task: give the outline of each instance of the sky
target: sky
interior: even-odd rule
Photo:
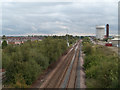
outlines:
[[[104,1],[96,0],[82,0],[78,2],[73,2],[69,1],[65,2],[27,2],[29,1],[23,2],[2,2],[2,7],[1,5],[2,11],[2,25],[1,23],[2,29],[2,35],[65,35],[66,33],[74,35],[95,35],[96,31],[96,25],[103,25],[110,24],[110,34],[117,34],[118,32],[118,1],[112,0],[102,0]]]

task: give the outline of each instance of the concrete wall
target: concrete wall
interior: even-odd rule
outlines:
[[[101,39],[101,41],[104,37],[105,33],[105,26],[96,26],[96,37],[97,39]]]
[[[105,29],[96,29],[96,37],[97,39],[101,39],[101,41],[104,37],[105,31]]]

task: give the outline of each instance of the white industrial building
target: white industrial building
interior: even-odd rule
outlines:
[[[115,38],[113,39],[109,39],[108,42],[111,42],[113,46],[117,46],[117,48],[119,44],[120,45],[120,36],[118,35],[117,35],[113,37]],[[120,46],[119,46],[119,47],[120,47]]]
[[[96,26],[96,38],[102,40],[104,38],[105,32],[105,26],[104,25],[102,26]]]

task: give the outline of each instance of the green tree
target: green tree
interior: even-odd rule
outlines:
[[[22,45],[7,45],[5,49],[4,47],[2,54],[3,60],[3,66],[6,70],[6,80],[5,84],[7,84],[12,87],[17,87],[15,88],[23,87],[23,88],[28,86],[32,84],[37,78],[50,64],[55,62],[68,48],[66,42],[66,38],[64,36],[58,37],[59,36],[52,37],[50,36],[45,38],[41,41],[28,41],[26,42]],[[71,37],[70,35],[71,43],[72,43],[77,39],[73,39],[72,35]]]
[[[93,54],[93,50],[92,46],[88,43],[86,43],[83,48],[84,52],[84,53],[88,55]]]
[[[6,39],[6,36],[4,35],[3,34],[2,39]]]
[[[2,48],[3,50],[6,46],[7,48],[7,43],[5,39],[2,43]]]

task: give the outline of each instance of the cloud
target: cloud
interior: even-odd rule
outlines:
[[[95,34],[95,26],[98,25],[104,25],[108,23],[110,24],[110,28],[111,32],[116,33],[117,33],[117,25],[118,25],[117,21],[118,19],[117,2],[114,2],[114,0],[110,0],[109,2],[105,0],[101,2],[102,1],[99,2],[98,0],[88,1],[89,2],[81,0],[79,3],[73,2],[31,2],[33,3],[27,2],[4,2],[2,6],[2,10],[3,18],[2,17],[3,34],[8,35],[13,35],[24,34],[24,35],[32,33],[48,34],[52,34],[65,33],[67,28],[68,30],[68,32],[72,34],[76,33],[79,34],[79,35],[84,33],[89,34]],[[11,29],[13,31],[8,30],[7,28]]]
[[[37,28],[34,26],[32,26],[32,30],[35,31],[37,31]]]

